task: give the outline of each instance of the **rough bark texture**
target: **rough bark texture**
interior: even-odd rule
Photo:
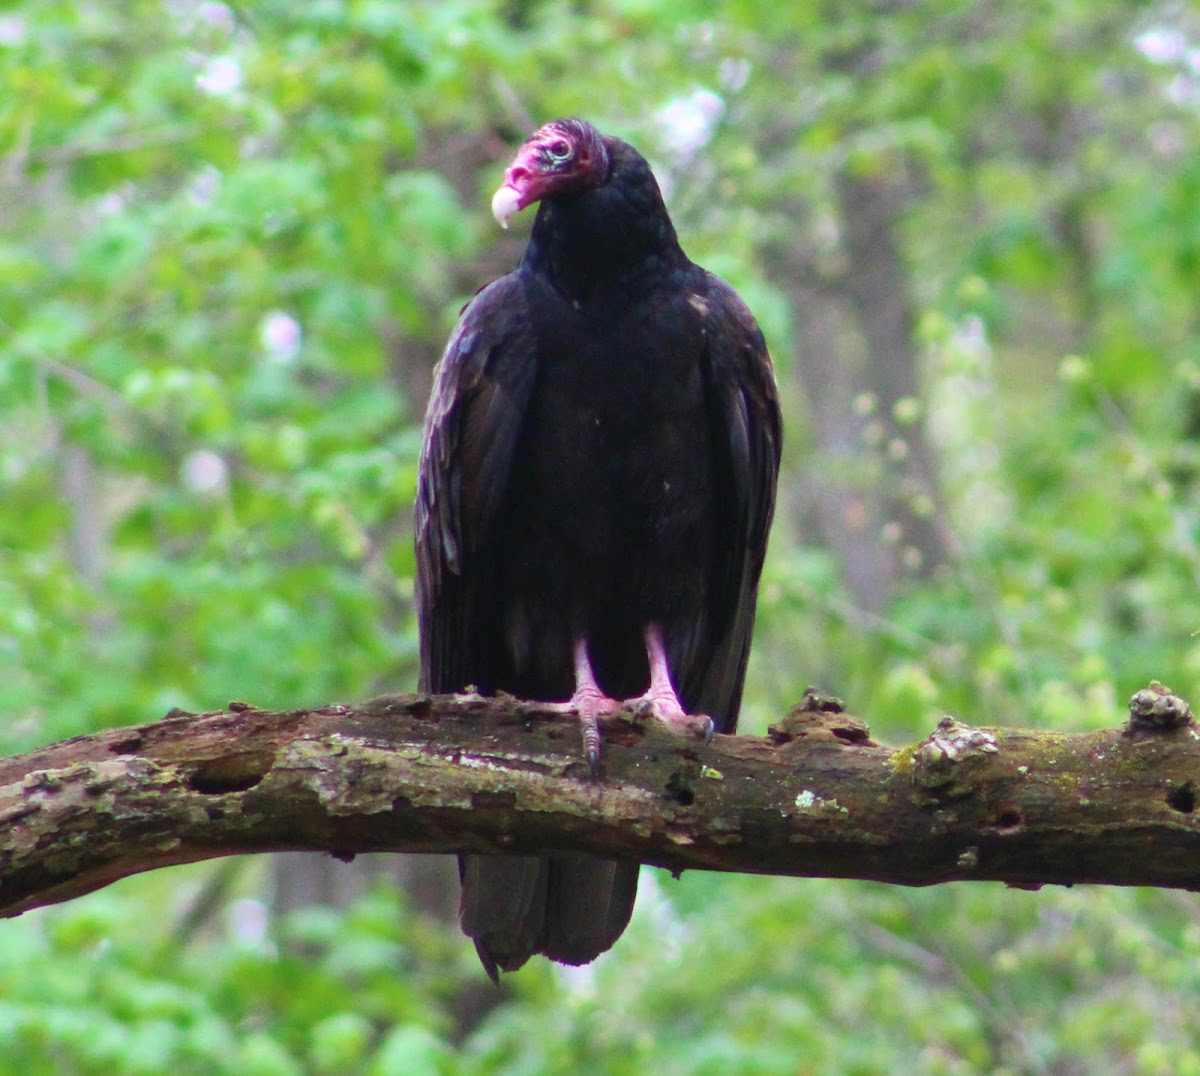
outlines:
[[[1200,888],[1200,734],[1185,703],[1156,684],[1134,696],[1125,728],[1073,735],[1012,729],[974,729],[947,718],[927,740],[898,750],[880,746],[834,701],[812,694],[766,738],[719,735],[711,745],[677,739],[645,721],[623,716],[607,721],[601,776],[593,780],[582,758],[576,721],[533,704],[468,696],[398,696],[310,711],[275,712],[233,703],[227,713],[173,714],[156,723],[76,738],[0,762],[0,914],[9,915],[72,898],[138,871],[219,856],[280,850],[322,850],[344,859],[361,852],[539,852],[568,849],[632,858],[665,867],[867,879],[914,885],[972,879],[1030,886],[1087,882]]]

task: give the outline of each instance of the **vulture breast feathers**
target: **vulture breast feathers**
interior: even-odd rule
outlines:
[[[735,730],[780,459],[781,423],[773,372],[762,333],[734,289],[690,261],[682,251],[649,165],[632,147],[578,120],[559,120],[542,127],[521,147],[492,202],[499,223],[530,204],[540,203],[528,247],[518,268],[482,289],[464,310],[439,366],[425,424],[416,507],[417,584],[422,690],[499,692],[568,704],[580,713],[589,761],[597,764],[596,716],[634,698],[681,732]],[[636,888],[637,864],[560,854],[552,857],[462,857],[462,921],[490,974],[519,967],[535,951],[567,963],[584,963],[611,946],[629,920]]]

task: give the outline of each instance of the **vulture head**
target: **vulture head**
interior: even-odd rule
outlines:
[[[610,167],[609,150],[599,132],[588,123],[575,119],[559,119],[546,124],[537,130],[521,147],[505,175],[503,183],[492,198],[492,213],[501,226],[507,228],[511,215],[546,198],[569,195],[599,186],[606,181]]]

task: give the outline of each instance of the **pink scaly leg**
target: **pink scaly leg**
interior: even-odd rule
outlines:
[[[656,720],[677,734],[701,736],[705,742],[711,741],[715,730],[712,718],[703,715],[695,716],[686,713],[672,684],[667,656],[659,627],[651,623],[644,632],[650,669],[650,685],[643,695],[622,702],[606,696],[599,686],[590,662],[586,640],[581,637],[573,642],[575,689],[571,699],[550,705],[561,712],[577,712],[580,720],[585,756],[593,773],[597,773],[601,741],[598,719],[601,715],[615,713],[626,705]]]
[[[686,713],[672,684],[667,656],[660,629],[657,624],[651,624],[643,631],[650,667],[650,684],[648,690],[640,697],[630,700],[631,705],[646,708],[653,717],[674,731],[685,734],[701,733],[706,743],[711,741],[715,730],[711,718],[703,715],[695,716]]]
[[[580,719],[585,756],[593,773],[597,772],[600,748],[599,715],[619,711],[623,703],[606,696],[599,687],[588,654],[586,640],[578,638],[573,643],[573,660],[576,686],[572,697],[564,703],[554,704],[555,708],[564,711],[577,711]]]

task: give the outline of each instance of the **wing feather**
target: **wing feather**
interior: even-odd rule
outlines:
[[[770,357],[762,334],[752,314],[734,290],[718,278],[706,273],[707,293],[703,304],[706,342],[705,369],[711,439],[715,447],[714,476],[719,485],[718,501],[729,508],[730,517],[710,587],[704,635],[683,659],[679,687],[691,710],[710,714],[724,733],[735,730],[744,681],[756,606],[756,596],[773,513],[782,442],[782,430],[779,401]]]
[[[481,637],[477,613],[488,574],[485,559],[475,555],[486,546],[489,529],[503,500],[537,368],[537,344],[530,325],[524,289],[516,272],[490,283],[467,305],[439,363],[425,421],[415,512],[417,569],[416,600],[420,629],[422,691],[460,691],[481,674]]]

